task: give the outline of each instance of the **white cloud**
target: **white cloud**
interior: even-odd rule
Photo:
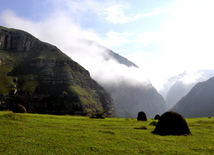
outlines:
[[[90,71],[92,77],[101,83],[107,82],[117,84],[121,78],[125,80],[131,80],[130,84],[137,84],[133,81],[139,82],[148,81],[147,75],[142,75],[143,73],[136,68],[129,68],[124,65],[122,65],[113,60],[106,60],[107,56],[103,48],[99,48],[96,44],[89,44],[81,41],[78,39],[82,38],[106,43],[106,44],[114,46],[122,43],[131,42],[127,37],[133,35],[128,33],[119,33],[112,30],[109,31],[106,38],[101,38],[94,30],[90,29],[84,29],[69,20],[69,18],[62,13],[55,17],[55,13],[47,18],[42,22],[35,22],[24,19],[17,16],[11,11],[5,11],[1,16],[1,18],[7,26],[24,30],[32,34],[43,41],[56,45],[60,49],[74,60]]]
[[[189,1],[185,1],[178,4],[175,8],[173,12],[173,18],[169,24],[164,31],[168,39],[168,41],[164,44],[168,48],[169,56],[174,56],[176,61],[175,62],[179,64],[183,64],[185,68],[193,70],[198,69],[214,69],[212,63],[211,65],[212,60],[214,48],[213,44],[214,40],[214,21],[211,20],[214,13],[214,11],[212,7],[214,3],[213,1],[194,1],[194,3],[190,0]],[[179,10],[182,8],[182,11]]]
[[[130,9],[130,6],[126,4],[121,4],[119,5],[114,5],[107,8],[104,12],[104,13],[107,17],[106,16],[107,21],[108,21],[115,24],[120,23],[125,23],[133,21],[144,18],[145,17],[150,17],[155,16],[161,13],[166,12],[170,10],[170,8],[160,8],[162,7],[152,9],[151,12],[144,13],[140,13],[133,15],[126,15],[126,12],[123,11],[126,10]]]
[[[108,47],[111,47],[125,44],[131,42],[133,42],[128,38],[134,35],[131,33],[125,33],[127,32],[122,33],[116,32],[113,30],[109,30],[107,34],[106,33],[107,38],[105,38],[105,40],[101,43],[104,45]]]
[[[133,18],[125,16],[122,8],[122,5],[115,5],[113,6],[112,6],[106,9],[105,14],[107,14],[107,18],[106,19],[111,22],[114,23],[124,23],[128,22]]]
[[[158,31],[160,32],[145,32],[138,35],[137,36],[135,40],[137,42],[142,43],[140,44],[144,47],[146,47],[150,45],[157,45],[161,44],[167,39],[164,32]]]
[[[213,70],[214,66],[212,65],[214,54],[214,48],[213,44],[214,40],[214,22],[212,19],[214,12],[213,7],[214,1],[208,0],[203,1],[199,1],[186,0],[178,3],[170,10],[170,14],[165,24],[168,26],[158,31],[145,32],[138,35],[135,41],[141,43],[141,49],[150,47],[149,51],[138,52],[127,55],[130,59],[134,60],[140,67],[148,66],[148,69],[145,67],[146,70],[151,71],[151,73],[149,76],[153,84],[160,90],[163,85],[163,81],[167,81],[167,77],[174,76],[183,72],[184,71],[193,71],[203,69],[208,69]],[[192,76],[189,76],[182,79],[188,83],[195,80]],[[190,74],[193,75],[197,77],[197,74]],[[156,46],[155,50],[151,49]]]
[[[182,81],[184,84],[189,85],[195,83],[201,78],[202,78],[202,73],[201,73],[197,71],[189,71],[185,72],[185,73],[182,77],[178,79],[178,81]]]
[[[28,19],[19,17],[11,11],[6,11],[1,15],[0,20],[7,26],[25,30],[31,33],[40,39],[58,46],[62,51],[69,55],[73,59],[77,61],[90,71],[94,77],[96,76],[101,78],[108,77],[115,77],[109,75],[126,75],[130,78],[131,75],[144,80],[149,78],[154,86],[158,89],[161,89],[165,81],[170,77],[178,74],[187,70],[210,69],[214,69],[213,65],[214,49],[213,43],[214,41],[214,21],[212,20],[214,12],[212,7],[214,2],[211,0],[198,1],[200,0],[189,0],[181,1],[172,7],[166,8],[158,8],[154,9],[149,12],[130,14],[125,11],[132,9],[128,4],[121,3],[116,5],[114,1],[108,2],[100,2],[93,0],[72,1],[68,0],[46,0],[47,3],[53,2],[50,8],[51,10],[40,22],[34,22]],[[156,16],[163,12],[167,13],[166,27],[152,31],[142,31],[138,34],[123,32],[118,32],[112,27],[102,36],[94,29],[83,28],[77,21],[83,17],[82,14],[91,12],[90,13],[100,14],[101,18],[106,17],[109,22],[114,23],[125,23],[148,17]],[[102,55],[103,51],[93,46],[88,46],[78,41],[78,38],[83,38],[95,41],[109,48],[123,45],[122,49],[131,49],[133,53],[125,56],[129,59],[134,61],[140,67],[140,71],[130,69],[131,73],[125,69],[124,65],[115,66],[115,61],[104,61]],[[130,42],[139,47],[139,49],[132,48]],[[102,73],[104,68],[109,72]],[[112,67],[107,68],[106,64]],[[192,81],[187,78],[186,81]],[[105,16],[102,15],[104,10]],[[119,69],[118,73],[115,69]],[[130,29],[135,29],[135,26]],[[127,44],[131,46],[129,48]],[[101,77],[100,75],[106,75]]]

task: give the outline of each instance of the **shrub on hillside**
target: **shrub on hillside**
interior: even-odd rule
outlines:
[[[17,106],[16,104],[13,108],[13,112],[18,113],[27,113],[27,111],[25,107],[23,105],[19,104]]]
[[[97,118],[104,119],[106,117],[105,113],[106,115],[106,111],[98,111],[96,112],[92,112],[90,118]]]

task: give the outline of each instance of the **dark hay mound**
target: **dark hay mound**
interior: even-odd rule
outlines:
[[[153,133],[164,135],[190,135],[191,133],[186,121],[183,116],[175,112],[169,111],[171,112],[167,112],[162,115],[161,116]]]
[[[138,115],[137,120],[140,121],[147,121],[147,117],[145,113],[142,111],[138,113]]]
[[[13,112],[18,113],[27,113],[27,111],[25,107],[23,105],[19,104],[13,107]]]
[[[160,118],[160,115],[157,114],[154,119],[157,120],[161,119]]]

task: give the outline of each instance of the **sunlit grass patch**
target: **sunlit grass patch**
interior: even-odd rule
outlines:
[[[149,125],[154,119],[148,119],[148,121],[137,121],[137,119],[106,118],[104,119],[90,119],[89,117],[73,116],[59,116],[51,115],[29,114],[15,114],[11,112],[0,112],[0,130],[1,134],[0,139],[0,154],[210,154],[214,153],[214,118],[202,118],[186,119],[192,134],[191,136],[162,136],[150,133],[154,130],[155,126]],[[148,129],[140,130],[133,129],[142,127],[143,125]]]

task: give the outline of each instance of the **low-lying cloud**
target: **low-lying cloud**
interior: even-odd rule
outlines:
[[[89,44],[82,39],[91,40],[107,42],[109,38],[100,38],[98,34],[97,34],[91,30],[86,30],[82,28],[76,24],[71,22],[67,17],[63,16],[56,17],[54,20],[51,20],[51,16],[42,22],[35,22],[20,18],[16,14],[11,11],[6,11],[2,14],[1,18],[8,27],[12,27],[24,30],[32,34],[41,40],[55,45],[59,48],[65,53],[72,59],[80,64],[89,71],[92,77],[100,83],[103,84],[107,83],[116,85],[120,83],[121,80],[130,82],[128,83],[136,85],[140,83],[144,84],[149,82],[148,77],[141,72],[140,73],[140,69],[133,67],[128,67],[122,64],[119,64],[116,60],[112,59],[105,59],[110,56],[108,54],[103,47],[97,46],[96,42]]]

